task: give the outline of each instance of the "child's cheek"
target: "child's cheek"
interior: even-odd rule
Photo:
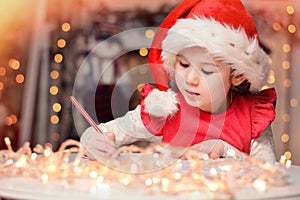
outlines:
[[[210,77],[206,78],[206,85],[207,89],[210,94],[212,101],[216,100],[225,99],[227,95],[228,91],[230,87],[230,83],[228,82],[224,82],[222,78],[218,75],[217,74],[215,75],[211,75]]]

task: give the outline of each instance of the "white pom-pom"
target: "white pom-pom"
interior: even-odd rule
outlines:
[[[167,117],[174,114],[178,111],[178,107],[177,104],[179,103],[176,97],[176,93],[175,92],[171,90],[165,91],[161,91],[157,89],[153,89],[144,100],[145,107],[145,111],[151,115],[151,116],[160,117]]]

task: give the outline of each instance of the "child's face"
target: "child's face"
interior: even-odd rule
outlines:
[[[175,80],[178,87],[189,105],[197,107],[205,112],[214,113],[224,112],[229,106],[227,99],[228,99],[228,92],[231,86],[231,69],[225,64],[219,61],[214,60],[203,48],[197,47],[191,47],[184,49],[178,53],[175,64]]]

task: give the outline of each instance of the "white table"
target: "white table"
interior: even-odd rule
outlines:
[[[37,180],[18,177],[20,178],[0,178],[0,197],[7,199],[49,200],[57,199],[70,200],[84,199],[87,200],[101,199],[110,200],[149,200],[183,200],[196,199],[192,197],[176,195],[177,196],[165,195],[150,195],[145,191],[134,188],[123,188],[111,186],[109,190],[103,188],[101,195],[91,192],[82,192],[78,190],[78,184],[75,184],[76,187],[71,186],[60,181],[55,182],[55,181],[50,184],[44,184]],[[235,194],[237,200],[247,199],[267,199],[300,200],[300,166],[292,166],[289,171],[290,175],[290,184],[284,187],[272,188],[263,193],[258,193],[254,191],[244,190],[246,191],[240,191]],[[81,181],[79,184],[83,187],[90,187],[88,182]]]

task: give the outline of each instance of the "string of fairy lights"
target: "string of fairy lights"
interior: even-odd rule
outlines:
[[[59,101],[58,94],[59,96],[61,81],[60,82],[61,72],[61,65],[64,59],[64,54],[63,56],[62,50],[66,47],[67,43],[65,38],[61,37],[59,37],[55,42],[57,43],[55,44],[57,51],[53,57],[53,62],[54,62],[51,66],[50,75],[49,73],[50,79],[50,83],[49,92],[51,96],[50,97],[50,106],[51,106],[49,114],[50,114],[49,119],[52,126],[49,127],[51,134],[51,138],[54,142],[58,142],[61,138],[58,126],[60,122],[60,117],[59,113],[60,113],[62,109],[62,105]],[[61,25],[61,30],[65,33],[69,32],[71,29],[71,25],[66,22]]]
[[[62,37],[62,35],[67,36],[62,33],[55,41],[55,48],[57,52],[53,55],[51,68],[49,76],[50,76],[49,90],[50,96],[50,109],[49,115],[50,113],[49,119],[51,124],[49,128],[51,139],[55,142],[59,142],[62,138],[61,134],[58,127],[61,121],[60,115],[59,114],[62,110],[67,108],[62,108],[63,104],[59,100],[58,96],[60,91],[61,82],[60,77],[61,79],[61,72],[62,64],[65,58],[64,57],[63,49],[67,47],[67,37]],[[60,27],[59,32],[67,33],[71,31],[71,24],[65,21]],[[149,51],[147,47],[143,47],[138,50],[139,56],[144,57],[148,56]],[[153,38],[155,33],[153,29],[149,29],[145,31],[145,39],[149,39]],[[143,70],[139,70],[139,74],[145,74],[148,69]]]
[[[281,67],[276,69],[279,71],[274,71],[273,67],[270,71],[270,74],[267,82],[271,85],[275,85],[279,87],[279,88],[283,87],[285,92],[285,98],[280,97],[282,101],[287,101],[281,109],[283,110],[282,115],[278,117],[280,121],[284,123],[280,133],[280,140],[283,144],[284,148],[283,151],[283,155],[288,159],[292,159],[292,153],[289,149],[289,145],[288,144],[290,140],[289,127],[289,123],[291,119],[290,110],[297,108],[298,104],[298,98],[292,97],[289,91],[292,86],[292,81],[290,75],[290,70],[292,66],[290,59],[291,59],[292,45],[292,39],[297,33],[297,28],[293,21],[289,20],[289,24],[285,24],[282,22],[276,21],[272,23],[272,27],[273,31],[279,33],[283,32],[284,34],[288,33],[288,37],[286,41],[282,45],[282,53],[284,54],[284,58],[281,61]],[[295,13],[295,9],[293,5],[289,5],[285,7],[288,18],[292,19]],[[277,76],[281,76],[284,75],[284,79],[282,83],[276,82],[276,79],[280,77]],[[272,59],[270,59],[271,66],[273,63]]]

